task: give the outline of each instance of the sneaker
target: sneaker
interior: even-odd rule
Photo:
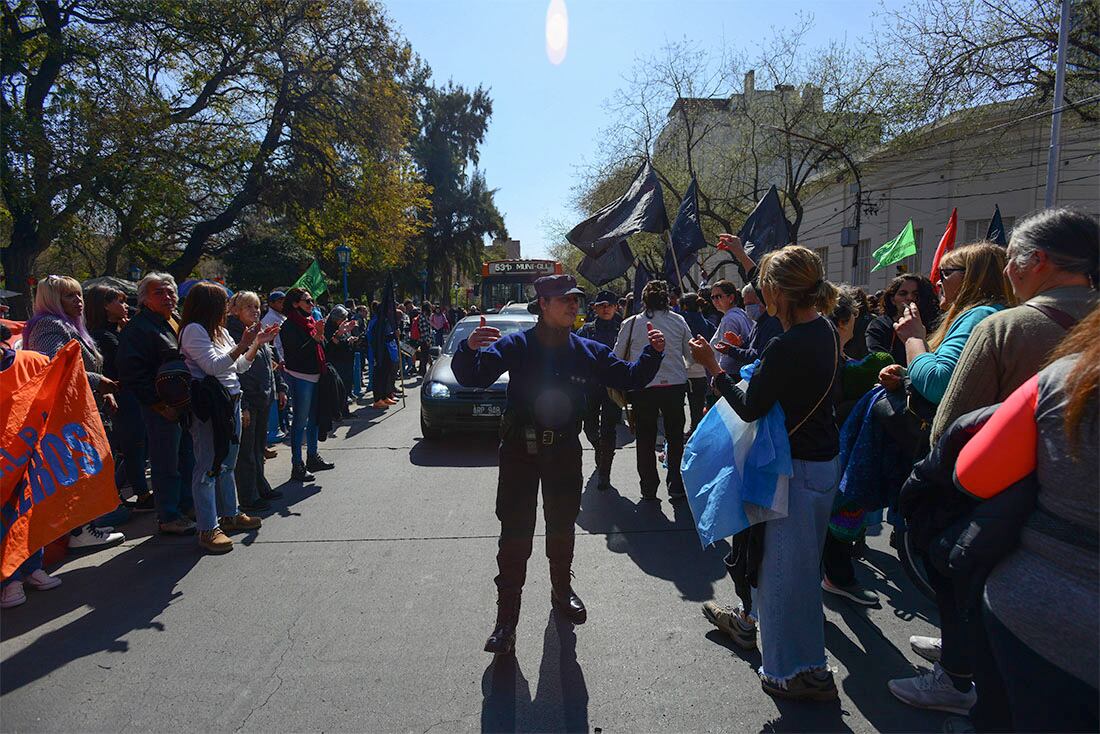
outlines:
[[[302,482],[311,482],[315,480],[315,476],[306,469],[305,465],[301,464],[297,464],[292,466],[291,480]]]
[[[843,586],[833,584],[828,578],[823,578],[821,585],[822,590],[829,593],[843,597],[857,604],[865,606],[874,606],[878,604],[880,600],[878,594],[855,583],[849,585]]]
[[[69,538],[68,547],[70,551],[82,552],[98,550],[120,544],[126,539],[122,533],[108,532],[96,528],[90,524],[86,524],[71,533]]]
[[[278,455],[277,449],[269,448],[265,448],[263,453],[265,460],[270,460],[275,459]]]
[[[932,670],[915,677],[891,680],[888,684],[889,691],[901,701],[916,708],[931,709],[966,716],[976,701],[977,697],[973,684],[965,694],[957,690],[949,677],[937,662]]]
[[[727,634],[738,647],[747,650],[757,650],[757,632],[755,624],[748,622],[743,619],[741,607],[722,606],[713,601],[703,603],[702,609],[704,616],[716,627]]]
[[[220,518],[219,523],[220,528],[226,532],[237,531],[247,531],[259,529],[262,525],[262,520],[257,517],[253,517],[242,512],[232,517],[226,517]]]
[[[3,587],[0,593],[0,608],[5,609],[21,605],[26,602],[26,597],[22,582],[18,581],[14,581]]]
[[[144,494],[134,497],[132,502],[127,504],[134,513],[143,513],[155,511],[154,497],[152,492],[147,492]]]
[[[386,410],[393,405],[385,400],[376,401],[371,404],[372,409]]]
[[[334,463],[324,461],[319,455],[307,456],[305,467],[307,470],[312,472],[330,470],[336,467]]]
[[[227,553],[233,550],[233,541],[219,528],[212,529],[214,530],[199,533],[198,543],[201,548],[212,554],[222,554]]]
[[[929,662],[936,663],[940,661],[942,653],[942,638],[938,638],[922,636],[911,636],[909,640],[911,648],[918,655]]]
[[[38,569],[24,579],[25,583],[35,590],[43,591],[55,588],[62,584],[61,579],[49,576],[44,570]]]
[[[131,518],[132,510],[126,503],[120,503],[116,509],[94,520],[92,524],[101,529],[108,531],[127,522]]]
[[[822,671],[805,671],[788,680],[785,685],[781,685],[761,676],[762,689],[768,694],[779,698],[799,700],[828,701],[838,700],[838,693],[832,672],[828,670]]]
[[[191,520],[185,517],[181,517],[171,521],[158,523],[158,529],[161,534],[176,535],[188,535],[193,534],[196,530],[196,524]]]

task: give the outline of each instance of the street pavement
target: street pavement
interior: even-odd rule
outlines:
[[[307,485],[281,484],[286,497],[265,514],[261,531],[236,537],[238,546],[228,556],[201,556],[193,538],[158,537],[149,515],[123,526],[129,540],[118,548],[67,560],[56,572],[64,584],[54,591],[28,593],[28,603],[0,614],[0,732],[279,731],[736,731],[939,731],[944,715],[907,708],[888,693],[886,681],[926,666],[908,647],[909,634],[933,634],[934,607],[909,584],[883,537],[873,537],[859,576],[882,596],[882,608],[862,609],[841,600],[826,600],[826,645],[842,697],[837,704],[779,702],[762,693],[755,671],[759,656],[742,654],[704,619],[699,608],[705,600],[736,601],[722,563],[725,547],[702,550],[685,504],[640,504],[633,443],[618,451],[612,479],[617,491],[601,492],[588,480],[578,525],[574,585],[589,607],[588,623],[574,629],[551,614],[541,518],[529,570],[515,657],[496,660],[481,650],[494,616],[496,454],[494,436],[463,433],[426,443],[419,435],[417,390],[411,388],[407,403],[383,414],[363,407],[320,450],[338,466]],[[285,446],[267,468],[274,485],[289,475],[289,450]],[[593,453],[585,450],[586,481],[594,471]]]

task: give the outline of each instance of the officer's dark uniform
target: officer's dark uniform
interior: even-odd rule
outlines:
[[[600,490],[605,490],[611,487],[610,476],[617,440],[617,428],[622,418],[622,408],[610,398],[606,389],[601,384],[589,395],[588,408],[584,421],[584,432],[594,449]],[[578,333],[582,337],[596,341],[610,348],[614,347],[622,320],[617,317],[605,320],[597,317],[582,327]],[[612,291],[601,291],[593,302],[594,306],[602,304],[617,304],[618,297]]]
[[[497,559],[498,614],[496,627],[485,650],[504,654],[512,650],[527,560],[532,552],[538,489],[541,480],[547,533],[546,552],[549,560],[554,605],[576,623],[585,621],[585,609],[571,589],[570,577],[574,546],[575,521],[579,511],[582,485],[580,429],[589,393],[602,384],[625,390],[643,388],[659,370],[662,355],[648,344],[636,363],[620,361],[607,346],[570,333],[566,344],[551,348],[541,343],[534,328],[506,336],[491,345],[475,351],[464,341],[454,355],[451,366],[457,381],[468,387],[489,387],[505,370],[509,372],[506,412],[502,421],[496,513],[501,525]],[[579,293],[571,275],[541,277],[535,288],[541,298]]]

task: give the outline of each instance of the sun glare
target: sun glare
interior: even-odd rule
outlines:
[[[556,66],[560,64],[565,60],[568,44],[568,16],[564,0],[550,0],[546,17],[546,50],[549,61]]]

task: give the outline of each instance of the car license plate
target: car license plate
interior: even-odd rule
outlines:
[[[502,416],[502,407],[498,405],[488,404],[479,404],[473,406],[473,416]]]

